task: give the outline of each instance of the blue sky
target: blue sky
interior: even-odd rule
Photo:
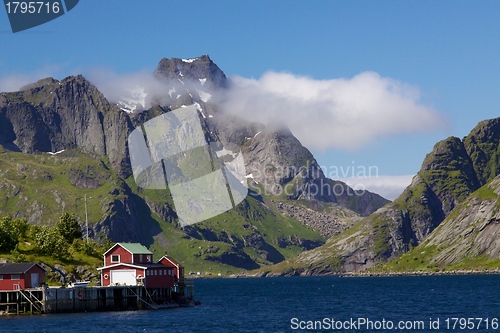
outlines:
[[[424,158],[436,142],[452,135],[463,137],[481,120],[498,117],[500,101],[500,1],[276,1],[257,1],[81,0],[78,6],[60,18],[24,32],[12,34],[5,10],[0,9],[0,87],[4,89],[47,76],[60,79],[73,74],[86,74],[101,69],[121,74],[153,70],[161,58],[181,57],[186,58],[208,54],[227,75],[259,81],[267,73],[290,74],[295,78],[309,78],[312,83],[342,79],[349,80],[365,72],[375,73],[383,80],[393,80],[404,86],[408,85],[419,93],[414,103],[433,111],[440,124],[396,131],[384,127],[356,148],[334,145],[311,149],[320,165],[350,173],[352,167],[360,168],[377,167],[379,177],[413,175],[418,171]],[[416,108],[410,121],[419,122],[419,112]],[[318,130],[312,127],[304,129],[317,134]],[[361,134],[367,126],[353,130]],[[400,189],[402,185],[400,176],[397,180]]]

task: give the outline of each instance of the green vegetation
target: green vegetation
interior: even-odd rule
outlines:
[[[55,229],[56,233],[60,235],[63,239],[69,243],[72,243],[74,240],[82,237],[82,233],[81,228],[77,221],[75,216],[72,216],[67,213],[63,213],[60,218],[59,222],[56,224]]]
[[[89,156],[76,149],[66,151],[61,154],[53,156],[43,153],[32,155],[7,151],[0,146],[0,211],[7,215],[20,216],[25,216],[30,224],[54,226],[63,212],[74,215],[81,224],[85,219],[85,210],[84,195],[87,194],[88,218],[90,223],[100,220],[105,212],[106,207],[101,203],[113,201],[124,194],[115,190],[121,187],[119,178],[110,171],[110,167],[103,162]]]
[[[160,233],[155,236],[150,248],[155,254],[155,258],[161,257],[166,251],[186,266],[188,270],[221,272],[225,274],[240,272],[243,268],[231,265],[242,260],[248,267],[273,264],[277,259],[289,258],[303,251],[302,243],[322,244],[324,240],[317,231],[305,226],[293,219],[276,215],[256,200],[249,197],[235,209],[195,226],[195,238],[187,235],[179,226],[174,212],[172,199],[168,189],[163,191],[139,189],[132,177],[122,181],[113,171],[107,160],[96,160],[77,149],[69,150],[54,156],[44,153],[30,155],[8,151],[0,147],[0,211],[15,216],[23,216],[28,220],[30,228],[18,243],[15,237],[6,232],[0,233],[0,241],[6,249],[0,249],[2,256],[12,260],[41,261],[51,265],[59,263],[65,266],[87,265],[93,267],[102,265],[102,254],[107,248],[99,248],[99,242],[89,248],[85,242],[79,239],[70,241],[80,234],[72,234],[77,222],[81,227],[85,220],[85,207],[84,196],[87,195],[88,217],[90,227],[110,214],[117,214],[112,209],[112,203],[119,200],[136,200],[135,213],[141,220],[139,236],[145,238],[151,232],[151,228],[160,229]],[[157,211],[163,211],[162,217],[152,212],[151,207],[158,207]],[[263,244],[251,244],[254,236]],[[207,232],[213,228],[214,239]],[[63,250],[54,252],[54,247]],[[61,213],[65,222],[61,224]],[[0,230],[11,230],[10,226]],[[100,238],[106,235],[95,235]]]
[[[303,225],[295,219],[275,215],[255,199],[247,197],[237,208],[205,221],[186,228],[186,234],[170,223],[159,222],[163,232],[155,238],[155,243],[150,247],[156,257],[161,257],[166,249],[170,255],[183,264],[187,271],[224,275],[240,273],[246,270],[271,265],[275,263],[295,256],[304,250],[300,245],[303,242],[313,242],[320,246],[324,241],[317,231]]]
[[[14,250],[22,237],[26,235],[26,234],[29,229],[29,225],[25,219],[13,219],[10,217],[4,217],[0,219],[0,251],[4,252],[8,252]]]
[[[93,268],[102,265],[102,254],[113,244],[108,240],[98,242],[94,240],[84,240],[75,237],[78,232],[81,237],[81,232],[75,223],[76,219],[68,214],[63,214],[57,226],[51,228],[46,226],[32,225],[28,224],[25,219],[13,219],[10,217],[2,217],[0,220],[0,236],[2,243],[0,249],[0,256],[14,262],[37,262],[46,264],[53,268],[56,265],[60,265],[68,272],[72,272],[75,266],[87,266]],[[62,225],[74,227],[69,237],[65,228],[61,228]],[[51,281],[49,279],[48,283],[55,283],[55,280]]]
[[[389,221],[384,219],[383,220],[383,215],[379,214],[373,214],[370,218],[372,228],[373,236],[373,246],[374,246],[373,250],[376,256],[383,256],[385,252],[387,252],[390,248],[390,244],[389,242],[390,238],[390,234]]]
[[[431,262],[440,251],[437,246],[426,246],[426,241],[422,244],[414,248],[408,252],[393,260],[379,267],[377,271],[403,272],[420,271],[437,271],[443,268]]]
[[[445,265],[438,263],[435,260],[439,253],[445,249],[434,245],[432,246],[426,246],[424,241],[423,244],[395,259],[387,263],[380,266],[373,271],[378,272],[434,272],[445,271],[468,270],[494,270],[500,268],[500,259],[495,259],[489,258],[485,255],[482,255],[464,258],[455,264]]]

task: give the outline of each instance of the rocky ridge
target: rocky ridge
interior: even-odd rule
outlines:
[[[347,231],[328,240],[326,244],[314,250],[305,252],[295,259],[277,269],[294,274],[324,274],[356,272],[383,267],[383,263],[391,260],[399,261],[405,253],[414,248],[408,255],[414,255],[418,251],[423,251],[430,246],[439,247],[439,254],[428,259],[430,265],[436,265],[441,268],[452,265],[465,258],[476,258],[481,255],[491,259],[498,258],[498,251],[496,223],[497,207],[497,194],[493,195],[491,188],[496,191],[498,181],[495,177],[499,174],[498,153],[500,130],[500,118],[480,122],[463,140],[455,137],[451,137],[436,144],[432,152],[427,155],[418,174],[413,178],[412,182],[395,201],[379,209]],[[485,183],[492,198],[481,197],[475,194]],[[488,233],[480,232],[488,227]]]

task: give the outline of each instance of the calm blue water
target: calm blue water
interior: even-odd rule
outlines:
[[[361,332],[387,332],[391,330],[375,329],[385,320],[397,325],[401,321],[407,324],[419,321],[425,323],[420,332],[500,332],[500,328],[492,328],[493,318],[500,318],[500,275],[485,275],[481,276],[388,277],[358,278],[312,277],[266,278],[254,279],[208,279],[195,281],[196,299],[201,300],[203,305],[193,308],[146,311],[64,314],[29,316],[14,316],[0,318],[0,332],[304,332],[308,330],[292,329],[301,326],[306,328],[307,321],[321,321],[325,318],[346,321],[364,318],[374,326],[352,327],[336,330],[323,326],[324,331]],[[447,330],[445,319],[454,317],[461,318],[489,318],[488,331],[484,320],[478,328],[460,330],[460,321],[452,331],[453,320]],[[439,329],[430,330],[430,319],[439,321]],[[316,326],[313,332],[321,331],[320,327]],[[398,330],[410,332],[417,329]],[[291,318],[297,318],[294,323]]]

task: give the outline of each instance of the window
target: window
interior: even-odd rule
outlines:
[[[147,261],[150,262],[151,262],[151,257],[149,254],[147,257]]]
[[[164,270],[164,275],[167,275],[167,270]]]
[[[20,290],[20,284],[14,284],[13,286],[13,290]]]
[[[139,262],[143,262],[143,256],[141,253],[139,256]]]
[[[0,275],[0,280],[3,280],[3,275]]]
[[[114,263],[119,263],[120,261],[120,255],[112,255],[111,258],[111,262]]]
[[[20,280],[20,275],[11,275],[11,280]]]
[[[155,269],[154,271],[154,275],[157,275],[157,271]]]

